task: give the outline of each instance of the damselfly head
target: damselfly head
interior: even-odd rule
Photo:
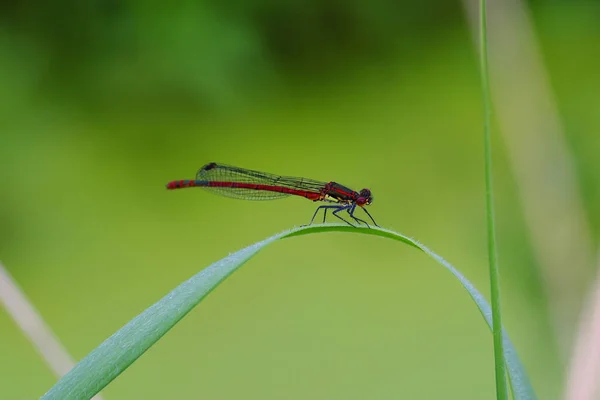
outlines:
[[[356,200],[356,204],[361,207],[366,206],[364,205],[369,205],[373,202],[373,198],[372,194],[370,190],[365,188],[366,189],[362,189],[359,193],[359,197]]]

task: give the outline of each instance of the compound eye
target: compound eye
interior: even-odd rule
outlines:
[[[371,204],[373,199],[372,194],[370,190],[366,188],[365,188],[360,191],[359,196],[359,197],[356,201],[357,205],[362,206]]]

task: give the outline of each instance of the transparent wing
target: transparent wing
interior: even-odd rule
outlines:
[[[290,193],[283,193],[276,191],[276,187],[282,187],[318,193],[325,187],[326,183],[308,179],[302,178],[280,176],[272,174],[230,166],[225,164],[209,163],[202,167],[198,172],[196,176],[197,180],[212,182],[240,183],[245,184],[272,186],[272,190],[268,190],[255,188],[213,187],[202,187],[204,189],[223,196],[240,199],[251,200],[268,200],[277,199],[290,196]]]

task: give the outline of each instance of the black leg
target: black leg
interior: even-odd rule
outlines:
[[[370,214],[365,207],[361,207],[363,210],[369,217],[375,226],[379,227],[379,225],[378,225]]]
[[[368,228],[370,228],[369,224],[365,221],[361,219],[356,217],[354,214],[354,212],[356,208],[356,204],[354,204],[348,211],[349,214],[351,218],[352,218],[360,224],[361,223],[365,224]]]
[[[347,206],[339,206],[337,207],[339,208],[331,213],[349,225],[353,227],[357,227],[351,223],[337,214],[337,213],[341,211],[348,210],[348,209],[350,206],[345,205]]]
[[[325,208],[328,206],[322,205],[318,207],[317,208],[314,213],[311,219],[311,220],[308,225],[312,225],[312,222],[313,224],[315,218],[319,211],[320,210],[323,208]]]
[[[355,220],[360,226],[360,223],[363,223],[366,227],[370,228],[370,225],[365,221],[359,218],[357,218],[354,214],[350,214],[351,218]]]
[[[316,209],[314,214],[313,215],[309,224],[304,226],[309,226],[313,223],[315,218],[319,211],[319,210],[324,209],[324,216],[323,223],[325,223],[326,213],[327,213],[327,209],[336,209],[336,211],[340,209],[345,209],[346,206],[334,205],[321,205]],[[342,218],[340,217],[336,215],[338,218]],[[335,210],[334,213],[335,214]]]

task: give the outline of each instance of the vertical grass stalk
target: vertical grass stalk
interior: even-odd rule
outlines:
[[[484,143],[486,199],[486,213],[488,236],[488,249],[492,313],[496,390],[497,400],[506,400],[508,394],[506,378],[503,343],[500,300],[499,274],[497,261],[492,180],[491,128],[491,117],[492,109],[490,93],[487,42],[487,19],[486,0],[480,0],[480,58],[481,80],[484,114]]]

